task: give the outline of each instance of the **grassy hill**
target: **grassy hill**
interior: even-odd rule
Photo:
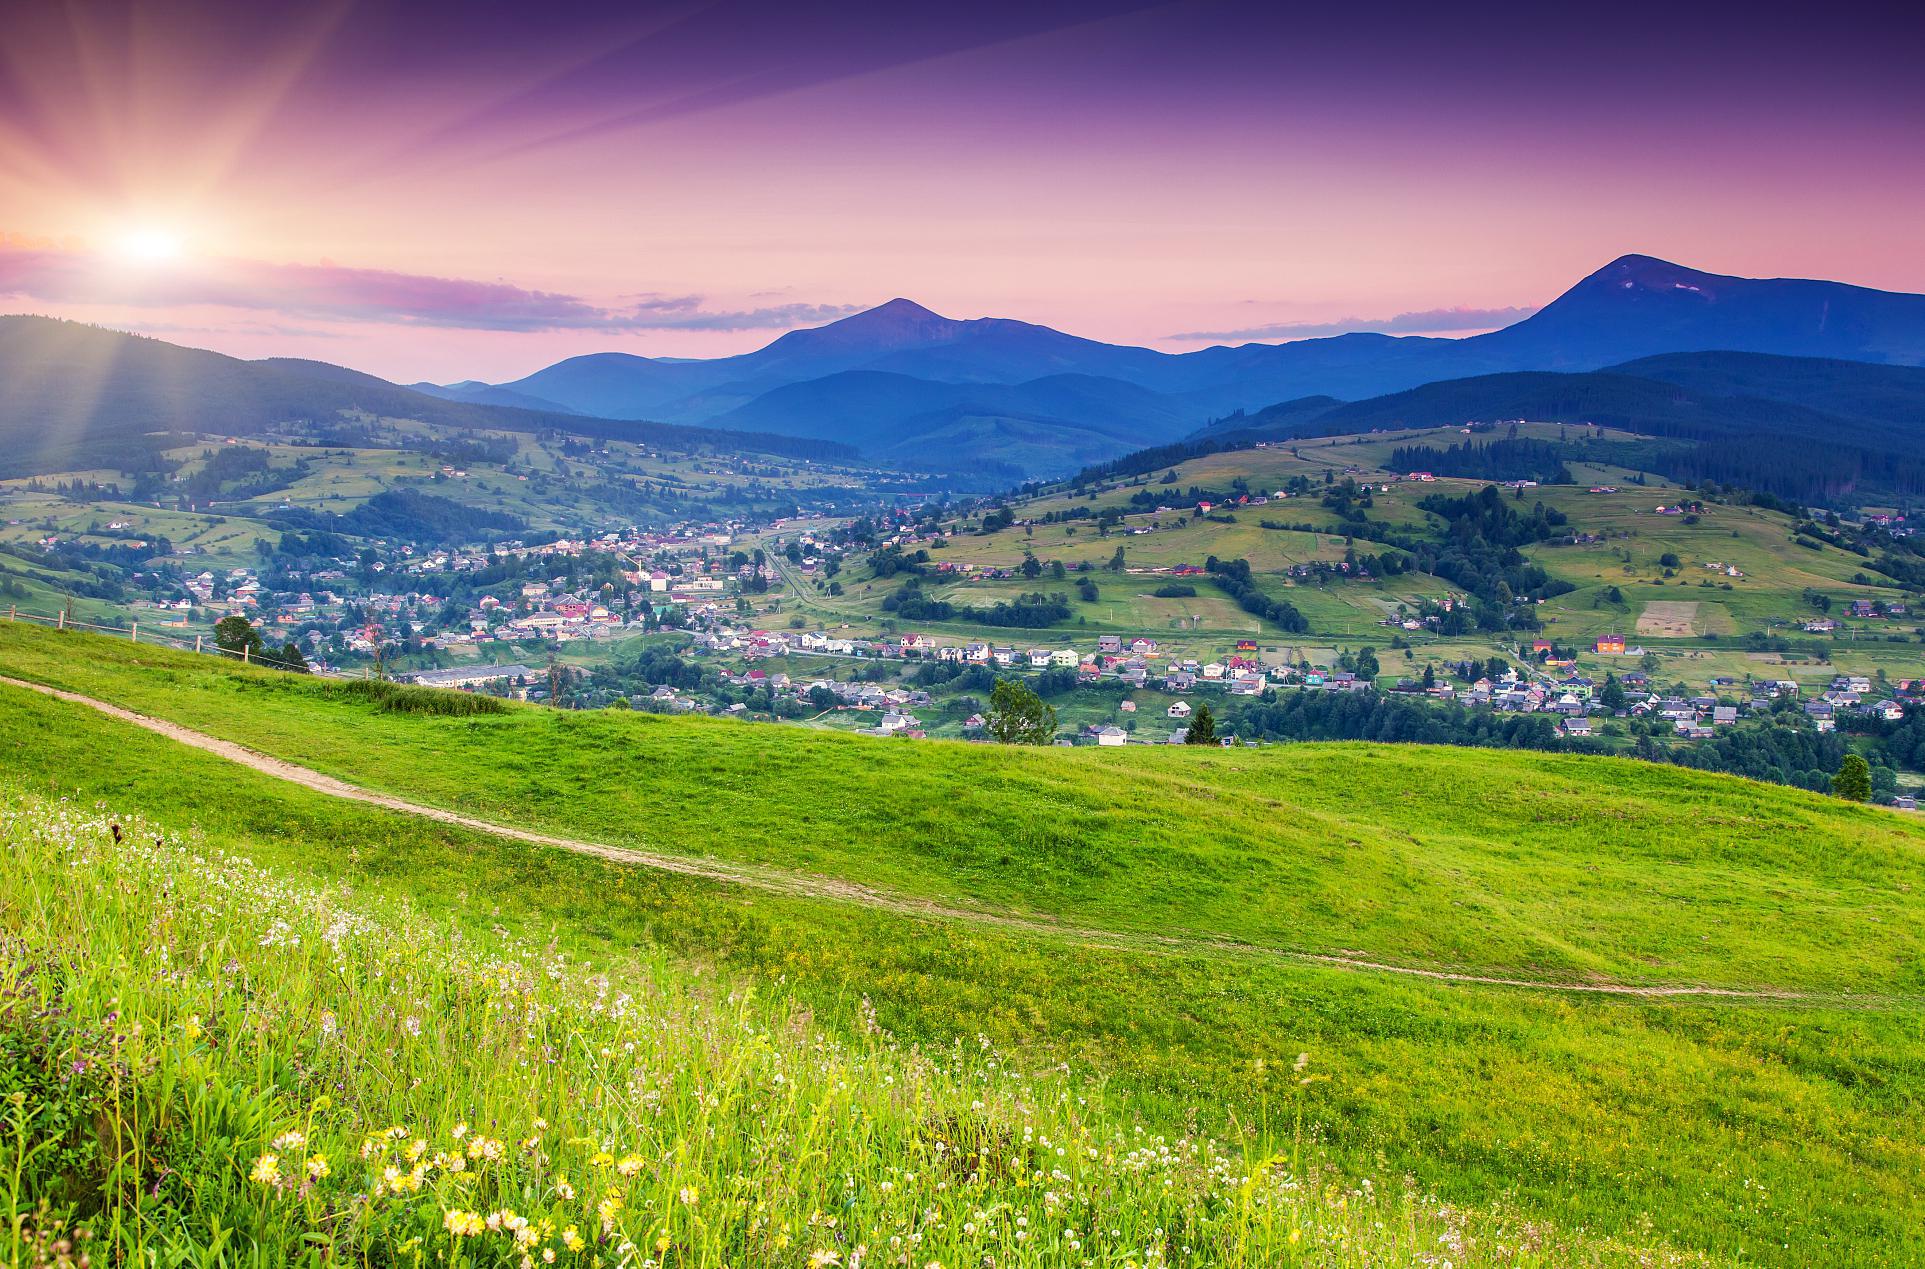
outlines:
[[[793,1089],[774,1129],[826,1133],[836,1165],[785,1170],[757,1232],[790,1231],[789,1260],[806,1263],[804,1208],[841,1214],[848,1242],[890,1235],[883,1175],[946,1213],[931,1259],[1015,1258],[1014,1215],[1043,1224],[1012,1175],[913,1191],[909,1111],[861,1103],[864,1133],[844,1138],[852,1102],[823,1095],[873,1025],[935,1057],[943,1076],[1135,1141],[1135,1129],[1219,1141],[1231,1182],[1187,1206],[1205,1223],[1256,1197],[1236,1179],[1279,1151],[1392,1196],[1401,1178],[1488,1223],[1454,1262],[1479,1263],[1526,1222],[1545,1222],[1552,1242],[1521,1263],[1605,1263],[1625,1247],[1716,1262],[1911,1264],[1920,1254],[1921,1089],[1925,831],[1903,816],[1740,781],[1630,762],[1397,747],[1293,746],[1259,752],[1031,751],[891,742],[725,722],[514,707],[471,717],[389,710],[361,691],[108,640],[0,624],[0,674],[55,684],[282,756],[339,779],[494,822],[703,865],[698,877],[552,849],[325,797],[63,702],[0,686],[8,733],[0,768],[17,808],[32,790],[151,820],[171,842],[192,830],[264,867],[288,894],[341,893],[448,915],[459,930],[501,930],[608,968],[659,948],[647,971],[679,992],[700,971],[809,1010],[809,1027],[753,1014],[754,1060],[719,1038],[705,1045],[714,1064],[672,1079],[641,1064],[619,1096],[585,1097],[591,1052],[531,1067],[517,1117],[502,1107],[522,1043],[497,1030],[503,1084],[444,1068],[483,1007],[455,991],[435,1050],[400,1049],[420,1092],[301,1055],[275,1093],[335,1099],[319,1119],[338,1142],[391,1121],[469,1125],[512,1141],[536,1113],[602,1116],[591,1139],[641,1104],[673,1115],[615,1134],[649,1160],[650,1237],[664,1220],[673,1246],[696,1224],[675,1196],[686,1156],[703,1196],[762,1196],[775,1157],[796,1158],[796,1137],[744,1158],[678,1090],[707,1087],[728,1115],[772,1113],[717,1070],[829,1062]],[[331,991],[349,993],[334,1015],[374,1052],[396,1047],[404,1012],[374,1003],[355,972],[296,981],[283,1014],[256,1019],[214,979],[185,980],[207,1005],[251,1021],[249,1052],[326,1055],[313,1023]],[[1248,1242],[1232,1219],[1165,1249],[1172,1263],[1414,1262],[1416,1244]],[[53,894],[115,894],[133,929],[150,928],[149,888],[120,889],[103,855],[81,891],[34,863],[36,901],[0,900],[7,932],[54,938]],[[1080,1208],[1075,1228],[1121,1230],[1098,1263],[1145,1262],[1143,1228],[1175,1218],[1111,1173],[1106,1206]],[[993,1121],[1007,1151],[1024,1132],[988,1095],[967,1115],[941,1090],[912,1103],[915,1124]],[[570,1036],[539,983],[512,998],[543,1001],[538,1036]],[[182,956],[216,918],[183,899]],[[679,1005],[656,1014],[654,1047],[683,1044]],[[147,997],[177,1026],[189,1000],[158,980]],[[1644,989],[1706,987],[1750,995],[1654,996]],[[1322,1080],[1303,1086],[1286,1068],[1303,1051]],[[103,1009],[105,969],[78,996]],[[712,1257],[771,1244],[709,1241]],[[7,835],[16,864],[34,859],[17,829]],[[262,1096],[263,1077],[229,1068],[232,1080]],[[511,980],[542,977],[515,951]],[[1070,1141],[1060,1120],[1029,1132]]]
[[[0,316],[0,373],[8,388],[0,403],[0,477],[41,474],[97,464],[127,464],[132,456],[165,443],[158,433],[255,436],[283,423],[327,423],[348,414],[371,415],[455,428],[539,432],[547,429],[690,449],[709,447],[824,458],[848,456],[849,451],[832,443],[584,417],[564,411],[542,411],[443,399],[340,367],[288,359],[248,361],[76,323],[34,317]]]
[[[1207,449],[1246,446],[1256,441],[1529,419],[1618,429],[1663,442],[1625,451],[1625,463],[1680,479],[1730,482],[1802,499],[1850,498],[1862,491],[1918,491],[1924,478],[1919,423],[1925,420],[1925,368],[1754,353],[1713,351],[1663,354],[1587,373],[1520,371],[1446,379],[1384,396],[1342,403],[1319,397],[1288,401],[1216,422],[1192,435],[1170,455],[1155,451],[1115,460],[1116,471],[1143,471]]]

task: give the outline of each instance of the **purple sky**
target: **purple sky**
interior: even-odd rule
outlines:
[[[678,356],[724,354],[901,294],[953,316],[1011,315],[1106,339],[1174,348],[1355,329],[1462,334],[1511,321],[1618,254],[1637,250],[1720,272],[1823,277],[1925,292],[1925,89],[1918,84],[1925,23],[1914,11],[1789,20],[1746,6],[1483,7],[1184,4],[714,4],[50,3],[10,17],[0,48],[0,310],[70,315],[246,355],[318,356],[400,379],[511,378],[571,353],[611,349]]]

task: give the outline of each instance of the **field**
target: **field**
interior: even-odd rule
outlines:
[[[1461,1265],[1535,1221],[1553,1241],[1542,1263],[1578,1263],[1628,1246],[1717,1262],[1910,1264],[1919,1258],[1925,944],[1919,935],[1925,834],[1905,817],[1776,788],[1631,762],[1407,747],[1295,746],[1258,752],[1025,751],[893,742],[715,721],[518,708],[475,718],[387,712],[341,688],[73,634],[0,626],[0,673],[61,686],[283,756],[340,779],[492,821],[703,865],[706,878],[547,848],[319,796],[66,703],[0,686],[0,773],[13,787],[152,819],[171,840],[191,829],[273,871],[278,884],[398,902],[609,966],[660,953],[657,976],[714,975],[806,1011],[807,1026],[773,1025],[766,1045],[859,1046],[873,1024],[927,1054],[972,1053],[943,1076],[969,1079],[987,1042],[999,1066],[1091,1099],[1093,1131],[1215,1138],[1238,1161],[1294,1150],[1394,1198],[1404,1182],[1492,1223]],[[446,1100],[368,1107],[365,1087],[341,1095],[343,1123],[475,1118],[478,1089],[457,1085]],[[1327,1242],[1244,1253],[1248,1263],[1348,1263]],[[734,1172],[760,1182],[768,1162],[728,1161],[699,1189],[723,1196]],[[867,1104],[881,1156],[905,1147],[885,1110]],[[1140,1244],[1106,1246],[1097,1263],[1147,1263]],[[883,1230],[864,1181],[852,1223]],[[1319,1082],[1302,1086],[1286,1069],[1304,1051]],[[1238,1260],[1198,1234],[1196,1261]],[[663,1178],[652,1218],[678,1211]],[[689,1133],[663,1133],[652,1166]],[[1708,987],[1738,995],[1642,995]],[[1411,1243],[1382,1260],[1416,1262]]]

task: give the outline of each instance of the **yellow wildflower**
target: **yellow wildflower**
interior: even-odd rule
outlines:
[[[306,1170],[311,1177],[317,1180],[322,1179],[329,1175],[329,1165],[325,1156],[320,1153],[315,1153],[306,1161]]]
[[[579,1252],[587,1245],[575,1226],[569,1226],[562,1231],[561,1239],[565,1249],[571,1252]]]
[[[485,1220],[477,1213],[458,1209],[451,1209],[444,1215],[444,1226],[452,1234],[458,1237],[471,1237],[483,1233],[487,1227]]]
[[[250,1178],[257,1183],[265,1185],[274,1185],[279,1181],[280,1177],[278,1156],[272,1153],[263,1153],[255,1162],[250,1173]]]
[[[631,1153],[624,1156],[616,1165],[616,1169],[623,1177],[633,1177],[640,1172],[644,1164],[643,1158],[639,1154]]]

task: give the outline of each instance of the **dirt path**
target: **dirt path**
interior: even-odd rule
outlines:
[[[960,921],[1072,939],[1083,944],[1115,950],[1247,955],[1356,971],[1401,975],[1448,982],[1613,996],[1652,998],[1703,997],[1787,1003],[1874,1004],[1873,997],[1846,997],[1763,988],[1743,989],[1693,985],[1661,986],[1600,982],[1564,982],[1466,973],[1378,962],[1357,955],[1288,950],[1197,936],[1141,934],[1069,926],[1044,917],[952,905],[893,894],[832,877],[644,851],[565,837],[481,819],[375,791],[164,719],[148,716],[91,697],[37,683],[0,675],[0,683],[89,708],[246,767],[315,792],[501,837],[645,868],[793,896],[856,903],[912,917]]]

